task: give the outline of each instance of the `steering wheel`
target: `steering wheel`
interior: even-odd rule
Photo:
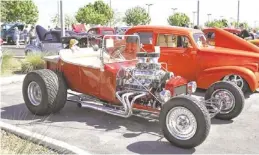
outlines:
[[[123,57],[121,53],[122,53],[125,47],[125,45],[124,45],[117,47],[112,51],[110,55],[111,55],[111,58],[117,58],[119,55],[119,57]]]

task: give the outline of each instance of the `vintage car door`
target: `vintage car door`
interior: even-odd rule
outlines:
[[[160,33],[157,37],[157,41],[156,46],[160,46],[161,55],[159,61],[162,62],[166,62],[167,64],[168,70],[172,72],[176,75],[182,76],[189,80],[195,80],[196,78],[196,72],[197,68],[196,59],[196,53],[192,46],[191,45],[190,39],[186,36],[170,34],[164,34]]]

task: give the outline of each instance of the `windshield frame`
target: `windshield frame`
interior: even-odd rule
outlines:
[[[137,37],[137,42],[139,49],[141,48],[140,39],[141,38],[137,35],[104,35],[102,41],[102,43],[100,55],[101,64],[103,65],[107,64],[118,63],[125,62],[136,61],[136,59],[128,60],[126,59],[120,60],[113,62],[105,63],[104,60],[104,54],[110,55],[108,54],[110,53],[105,52],[108,50],[105,47],[105,41],[106,39],[104,38],[112,38],[115,42],[116,38],[121,37],[128,37],[132,36]],[[126,43],[125,46],[127,43],[126,41]]]

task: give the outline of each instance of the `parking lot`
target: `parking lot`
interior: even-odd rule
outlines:
[[[196,153],[194,154],[209,153],[259,153],[259,132],[258,128],[259,124],[258,120],[259,116],[259,94],[257,93],[245,96],[247,97],[244,110],[241,115],[232,121],[223,121],[212,119],[212,126],[208,137],[203,144],[193,149],[185,150],[173,146],[161,136],[159,125],[157,121],[144,119],[134,116],[128,119],[113,116],[97,111],[86,109],[79,109],[75,103],[68,102],[63,110],[59,113],[46,117],[33,116],[27,109],[24,103],[21,90],[22,86],[21,82],[12,84],[1,86],[1,116],[3,121],[10,123],[29,130],[61,140],[95,154],[105,154],[109,153],[124,154],[128,153],[141,154],[183,154]],[[196,95],[201,96],[205,93],[200,89]]]
[[[2,51],[5,51],[11,53],[15,56],[21,57],[19,56],[25,56],[24,50],[25,46],[24,44],[21,44],[20,47],[16,47],[16,45],[8,45],[4,44],[3,46],[2,44]]]

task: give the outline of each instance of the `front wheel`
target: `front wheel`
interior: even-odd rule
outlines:
[[[201,144],[205,140],[209,133],[210,129],[210,117],[208,112],[204,104],[198,101],[194,98],[187,96],[177,97],[173,98],[164,104],[160,113],[160,122],[163,134],[166,139],[172,144],[179,147],[184,148],[192,148],[197,146]]]
[[[216,118],[224,120],[230,120],[236,117],[242,112],[244,105],[245,99],[244,95],[242,91],[237,85],[230,82],[217,82],[210,86],[209,89],[206,91],[205,96],[205,100],[208,100],[213,99],[215,103],[213,103],[216,107],[220,107],[221,110],[220,111],[215,117]]]
[[[249,87],[248,84],[245,79],[244,80],[241,76],[237,75],[234,75],[234,74],[232,75],[228,75],[224,77],[222,81],[225,81],[233,83],[239,87],[243,92],[244,93],[248,92],[249,91]]]

